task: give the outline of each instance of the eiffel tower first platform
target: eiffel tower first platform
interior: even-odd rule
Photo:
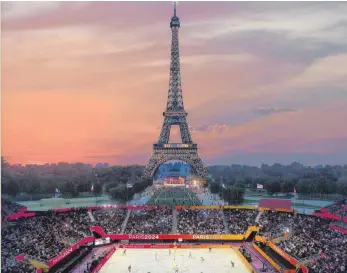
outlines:
[[[197,151],[197,144],[193,143],[186,118],[188,114],[184,109],[182,93],[180,70],[179,39],[178,34],[180,26],[179,18],[176,15],[176,3],[174,3],[174,16],[171,18],[170,27],[172,31],[171,54],[170,75],[168,98],[166,110],[163,114],[164,120],[159,139],[159,141],[153,145],[153,153],[145,169],[144,177],[148,178],[152,178],[160,165],[171,160],[180,160],[190,165],[195,175],[204,178],[208,176],[207,171]],[[182,143],[169,144],[171,125],[179,125],[181,135]]]

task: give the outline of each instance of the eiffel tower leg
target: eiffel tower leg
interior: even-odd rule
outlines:
[[[170,135],[171,123],[169,119],[167,118],[165,118],[164,121],[161,131],[158,143],[168,143],[169,141]]]
[[[186,119],[184,119],[184,121],[180,123],[180,128],[182,143],[192,143],[192,140],[188,125]]]

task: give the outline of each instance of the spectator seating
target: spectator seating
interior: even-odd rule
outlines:
[[[105,233],[112,234],[120,234],[122,225],[126,217],[127,212],[127,208],[114,208],[112,209],[107,209],[95,210],[92,212],[94,217],[96,221],[93,225],[98,225],[102,227],[105,232]]]
[[[128,220],[125,231],[126,234],[166,234],[171,233],[172,227],[172,209],[168,207],[161,207],[163,208],[156,209],[136,210],[132,210],[131,214]]]
[[[202,209],[196,210],[184,209],[178,211],[178,224],[177,228],[179,233],[186,234],[224,234],[226,233],[224,224],[222,216],[219,209],[214,209],[208,210]]]
[[[228,209],[224,209],[223,212],[228,225],[228,227],[230,234],[244,234],[247,230],[249,226],[251,226],[255,225],[255,220],[258,213],[258,211],[254,210],[248,210]]]

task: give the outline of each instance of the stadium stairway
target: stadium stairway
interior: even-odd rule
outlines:
[[[92,211],[88,211],[89,218],[90,218],[92,222],[95,222],[95,219],[92,213]]]
[[[172,214],[172,232],[170,233],[174,234],[177,234],[177,210],[174,208],[173,207]]]
[[[259,211],[257,216],[256,217],[255,222],[258,223],[259,223],[260,218],[261,216],[264,212],[263,211]]]
[[[225,228],[225,230],[224,228],[226,234],[230,234],[230,232],[227,221],[224,214],[223,209],[222,210],[221,208],[220,213],[222,217]]]
[[[129,208],[127,211],[127,214],[122,224],[121,231],[121,232],[119,233],[124,234],[125,229],[129,218],[131,213],[131,211]]]

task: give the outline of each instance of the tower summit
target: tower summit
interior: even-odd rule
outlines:
[[[179,19],[176,15],[176,11],[177,5],[176,7],[176,2],[174,2],[174,14],[172,18],[171,19],[170,25],[171,29],[173,27],[178,27],[179,29],[180,25]]]
[[[189,164],[196,175],[207,179],[207,171],[202,162],[197,152],[197,144],[193,143],[186,117],[187,117],[187,113],[184,108],[182,92],[180,69],[179,37],[180,20],[176,13],[176,2],[174,2],[174,13],[171,19],[170,26],[172,34],[171,45],[170,77],[169,84],[167,106],[165,112],[163,112],[164,120],[158,142],[153,145],[153,153],[145,169],[144,176],[147,177],[153,177],[153,176],[160,165],[171,160],[180,160]],[[182,143],[169,143],[170,131],[172,125],[178,125],[180,129]]]

